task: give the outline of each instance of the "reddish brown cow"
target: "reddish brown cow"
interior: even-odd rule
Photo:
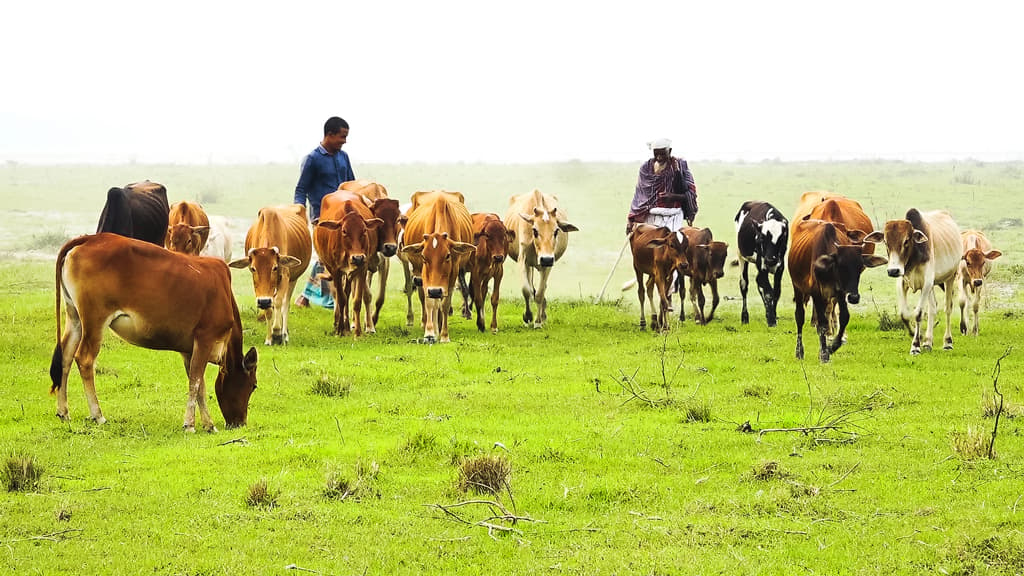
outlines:
[[[112,234],[103,233],[69,240],[60,250],[56,265],[56,293],[57,343],[51,361],[52,392],[57,394],[57,417],[68,421],[67,382],[72,362],[77,363],[89,405],[91,419],[100,424],[105,423],[95,390],[94,364],[100,349],[105,325],[130,344],[150,349],[178,351],[182,356],[189,380],[189,391],[184,420],[184,430],[195,431],[195,411],[198,406],[202,426],[209,431],[216,431],[206,405],[205,369],[209,362],[220,366],[215,386],[217,400],[228,427],[245,426],[249,399],[256,386],[257,351],[253,348],[243,355],[243,339],[239,312],[232,292],[230,272],[222,260],[188,256],[170,252],[152,244]],[[61,336],[61,301],[67,305],[65,328]]]
[[[959,267],[959,273],[961,280],[961,291],[959,296],[960,316],[960,330],[962,334],[968,334],[968,328],[964,312],[968,297],[970,297],[972,304],[972,314],[971,335],[977,336],[979,332],[979,323],[978,316],[984,279],[988,276],[992,268],[992,261],[1003,254],[998,250],[993,250],[990,242],[982,232],[975,230],[967,230],[960,233],[964,252]]]
[[[674,273],[682,277],[688,267],[686,255],[689,240],[682,232],[673,231],[666,227],[658,227],[646,224],[638,224],[632,230],[629,237],[633,259],[633,266],[636,277],[637,293],[640,304],[640,326],[643,330],[646,326],[644,290],[653,307],[653,291],[656,286],[660,297],[659,313],[651,315],[651,330],[669,331],[670,297]],[[648,277],[645,287],[644,275]]]
[[[695,322],[703,325],[711,322],[720,300],[716,281],[724,276],[724,267],[728,250],[728,244],[724,242],[714,241],[711,230],[706,228],[683,227],[680,231],[687,237],[686,259],[689,265],[684,274],[691,278],[689,294]],[[684,306],[685,280],[681,274],[678,278],[679,283],[680,305],[680,321],[685,320]],[[704,312],[705,298],[702,287],[706,284],[710,286],[712,294],[712,304],[710,312],[705,316]]]
[[[813,219],[808,216],[794,227],[788,261],[788,266],[793,287],[796,306],[795,316],[797,327],[796,357],[803,360],[802,330],[805,318],[805,306],[809,298],[813,303],[813,313],[817,319],[816,325],[819,338],[819,358],[821,362],[829,362],[831,353],[835,352],[843,345],[843,336],[850,317],[847,302],[854,304],[859,303],[859,280],[864,268],[880,266],[886,262],[885,258],[863,254],[861,246],[853,242],[840,225]],[[837,304],[839,308],[839,323],[831,346],[827,345],[828,320],[826,315],[829,303]]]
[[[390,268],[389,258],[397,254],[401,224],[401,213],[398,200],[388,198],[386,189],[382,184],[367,180],[356,180],[343,183],[338,189],[354,192],[365,199],[374,217],[381,219],[383,223],[377,231],[377,243],[376,250],[378,254],[376,266],[368,269],[367,282],[368,291],[372,290],[374,275],[379,275],[379,280],[372,320],[376,324],[386,296],[386,289]]]
[[[452,291],[459,271],[475,250],[475,245],[469,242],[473,239],[472,219],[464,204],[464,196],[459,192],[433,191],[429,192],[417,192],[412,195],[412,204],[404,232],[405,245],[401,250],[409,260],[413,277],[420,279],[419,288],[424,329],[424,342],[449,342],[448,318],[451,308]],[[414,244],[407,244],[415,239],[423,240]]]
[[[171,205],[169,211],[167,232],[165,237],[164,246],[169,250],[185,254],[199,255],[207,243],[210,232],[210,225],[208,216],[199,204],[188,201],[180,201]]]
[[[240,269],[248,268],[252,274],[254,292],[257,308],[268,313],[265,345],[287,344],[289,340],[288,318],[292,297],[296,284],[309,266],[312,245],[307,220],[305,204],[291,204],[264,207],[259,210],[257,219],[247,232],[245,243],[246,257],[229,262],[230,267]]]
[[[476,306],[476,322],[479,331],[485,332],[484,313],[484,302],[487,298],[488,286],[493,279],[493,288],[490,299],[492,311],[490,327],[492,333],[497,333],[497,309],[504,264],[508,251],[508,245],[514,238],[513,233],[507,229],[498,215],[493,213],[472,213],[473,237],[476,249],[473,255],[459,273],[459,285],[463,295],[463,316],[467,319],[471,318],[471,307]],[[470,278],[468,286],[465,280],[465,275],[468,271]]]
[[[831,198],[846,198],[842,195],[834,192],[826,191],[809,191],[802,194],[795,212],[790,222],[790,236],[791,238],[798,224],[816,208],[820,204]]]
[[[366,308],[366,332],[375,333],[373,317],[370,312],[371,296],[367,288],[367,271],[377,267],[377,231],[383,222],[374,217],[362,196],[348,191],[337,191],[324,197],[321,203],[320,218],[315,222],[314,243],[318,255],[332,281],[335,300],[334,332],[338,335],[345,335],[352,329],[356,337],[363,334],[362,311],[365,302]],[[350,297],[352,301],[352,315],[348,314]]]

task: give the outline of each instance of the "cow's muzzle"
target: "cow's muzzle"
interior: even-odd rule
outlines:
[[[887,273],[889,277],[897,278],[901,276],[902,275],[902,271],[898,268],[888,268]]]
[[[397,254],[397,245],[392,243],[384,244],[382,249],[382,253],[385,257],[389,257],[393,256]]]
[[[439,299],[444,298],[444,292],[443,288],[428,288],[426,291],[428,298]]]
[[[505,255],[494,255],[492,258],[493,263],[499,264],[503,263],[505,259]]]
[[[261,297],[256,299],[256,303],[258,308],[262,310],[268,309],[272,307],[272,299],[268,297]]]
[[[351,260],[354,266],[362,266],[366,260],[366,256],[363,254],[360,254],[351,256]]]
[[[851,304],[858,304],[860,299],[860,295],[856,293],[851,293],[847,295],[847,301]]]
[[[552,256],[544,256],[539,258],[540,266],[545,267],[552,267],[555,262],[555,258]]]
[[[972,283],[974,287],[981,287],[983,283],[983,279],[973,279]]]

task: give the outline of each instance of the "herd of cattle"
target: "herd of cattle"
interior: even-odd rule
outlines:
[[[493,213],[469,213],[461,193],[445,191],[416,192],[404,207],[378,183],[362,180],[345,183],[322,200],[320,217],[309,226],[303,204],[262,207],[245,238],[245,257],[232,260],[230,235],[221,219],[207,215],[197,203],[182,201],[169,206],[165,187],[148,181],[111,189],[95,234],[72,239],[59,250],[56,268],[57,342],[50,369],[59,418],[68,419],[67,380],[72,361],[78,364],[93,421],[104,422],[94,387],[94,365],[105,325],[133,345],[180,352],[190,381],[184,429],[194,431],[197,406],[204,429],[215,429],[207,409],[204,373],[207,362],[221,366],[214,391],[228,427],[245,425],[249,398],[256,385],[257,349],[243,350],[241,322],[227,266],[251,270],[256,304],[267,325],[266,345],[288,343],[288,313],[296,285],[303,282],[314,248],[325,270],[317,278],[328,283],[335,298],[333,330],[337,335],[374,333],[384,299],[391,257],[396,255],[404,272],[408,325],[413,324],[413,293],[418,293],[425,342],[449,341],[448,323],[456,283],[463,296],[462,316],[471,318],[475,307],[477,329],[485,332],[484,305],[490,290],[490,331],[497,332],[497,308],[505,258],[518,262],[525,304],[524,323],[540,328],[547,319],[546,287],[553,265],[566,252],[569,232],[577,231],[554,196],[535,191],[512,197],[504,219]],[[953,348],[950,321],[954,294],[960,279],[961,333],[969,333],[963,314],[968,294],[972,300],[971,333],[977,335],[980,289],[994,259],[1001,255],[978,230],[960,231],[947,212],[908,210],[905,219],[891,220],[879,231],[857,202],[832,192],[805,192],[791,222],[767,202],[745,202],[734,219],[741,262],[742,323],[747,323],[748,264],[754,264],[768,325],[776,326],[782,275],[788,264],[796,304],[797,358],[803,358],[802,332],[807,301],[811,301],[822,363],[843,344],[850,316],[847,304],[859,302],[859,280],[864,269],[888,263],[888,275],[897,278],[900,316],[913,337],[912,355],[932,346],[936,302],[933,287],[942,286],[946,299],[945,349]],[[723,277],[728,245],[714,239],[709,228],[685,227],[679,230],[640,224],[629,235],[641,312],[640,327],[646,327],[645,298],[653,305],[655,288],[661,302],[651,317],[652,329],[669,331],[672,293],[684,294],[687,276],[692,314],[698,325],[710,322],[719,303],[717,281]],[[912,311],[907,304],[908,290],[922,293]],[[713,300],[706,315],[703,285],[709,285]],[[889,259],[873,255],[877,244],[885,244]],[[62,301],[67,309],[63,335],[60,328]],[[683,302],[678,319],[685,320]],[[371,290],[376,277],[376,301]]]

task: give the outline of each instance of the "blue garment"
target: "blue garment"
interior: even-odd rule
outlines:
[[[303,163],[299,179],[295,189],[294,203],[305,205],[308,200],[310,221],[318,219],[323,197],[337,190],[341,183],[355,179],[348,155],[345,151],[340,150],[332,156],[321,144],[307,156]]]

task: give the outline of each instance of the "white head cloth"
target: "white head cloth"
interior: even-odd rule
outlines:
[[[650,150],[654,150],[661,149],[671,149],[672,145],[672,140],[665,138],[661,138],[654,140],[647,143]]]

